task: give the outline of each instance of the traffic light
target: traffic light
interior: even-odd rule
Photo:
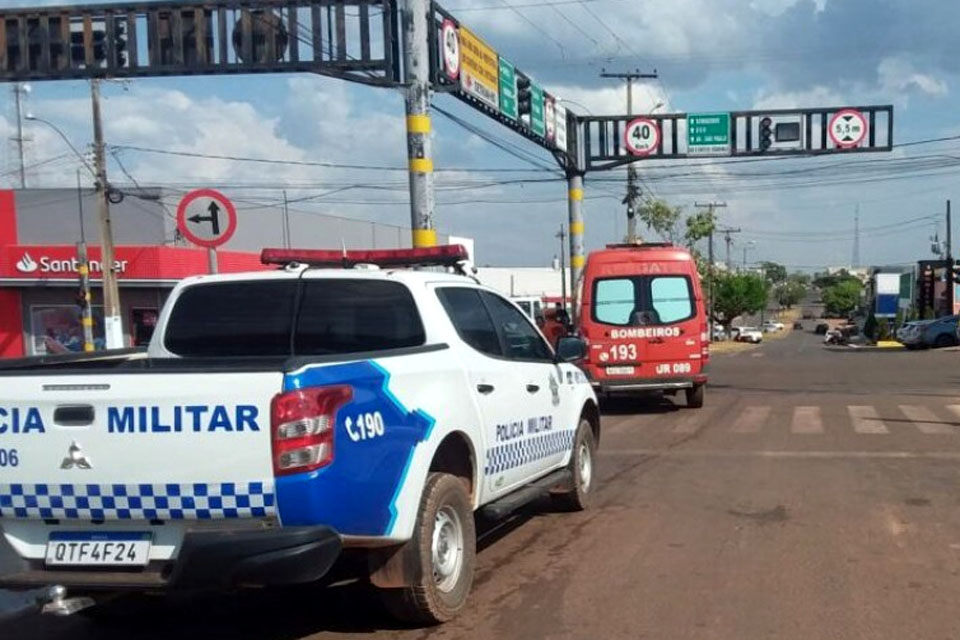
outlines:
[[[126,66],[127,60],[127,44],[126,21],[122,18],[116,18],[114,30],[114,47],[116,66],[121,67]]]
[[[247,64],[273,64],[284,59],[289,42],[289,36],[282,17],[273,11],[259,9],[251,11],[244,11],[235,26],[232,35],[232,42],[238,59]],[[245,38],[245,32],[249,32],[251,36],[249,44]]]
[[[772,119],[769,117],[765,117],[760,120],[760,142],[759,146],[761,151],[767,151],[772,146],[773,138]]]
[[[531,80],[523,74],[516,72],[518,115],[521,117],[525,115],[529,117],[532,107],[532,103]]]
[[[127,44],[126,21],[123,17],[114,17],[112,45],[115,57],[115,66],[122,67],[127,64]],[[101,67],[107,59],[108,43],[106,24],[95,24],[95,28],[91,32],[92,42],[91,47],[93,60],[90,66]],[[71,31],[70,38],[71,61],[74,67],[88,67],[87,63],[83,27],[78,24],[79,29]]]

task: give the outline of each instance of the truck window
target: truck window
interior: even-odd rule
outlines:
[[[607,324],[622,325],[629,324],[631,315],[635,307],[635,301],[637,297],[634,290],[634,281],[630,279],[606,279],[597,281],[594,299],[594,315],[596,320]]]
[[[425,332],[414,300],[408,289],[400,283],[372,280],[308,279],[301,281],[288,280],[242,281],[195,285],[184,290],[176,301],[166,328],[165,347],[173,354],[191,357],[322,355],[384,350],[422,345],[425,341]],[[298,290],[303,285],[296,325],[294,329]]]
[[[501,297],[482,290],[480,294],[488,308],[494,323],[503,338],[504,345],[507,350],[506,356],[512,359],[525,360],[536,360],[553,361],[551,350],[527,317]]]
[[[660,322],[665,324],[677,322],[692,317],[692,301],[690,291],[689,280],[684,276],[653,277],[650,283],[652,308],[656,311],[660,318]]]
[[[596,322],[619,326],[639,326],[671,324],[692,318],[696,314],[690,279],[686,276],[639,276],[598,279],[594,285],[592,316]]]
[[[489,313],[480,298],[478,290],[470,288],[456,287],[445,287],[437,290],[437,295],[459,336],[470,346],[480,352],[492,356],[502,356],[503,354],[499,338]]]
[[[222,356],[277,356],[290,354],[290,336],[297,285],[296,281],[266,281],[227,282],[195,285],[184,289],[176,301],[166,326],[165,346],[168,351],[181,356],[209,357]]]
[[[395,349],[422,345],[426,342],[425,332],[414,300],[408,288],[400,283],[377,280],[319,279],[306,280],[298,319],[294,351],[298,355],[320,355]]]

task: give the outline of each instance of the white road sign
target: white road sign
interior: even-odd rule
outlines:
[[[460,66],[460,45],[459,36],[456,25],[451,20],[447,19],[443,21],[441,29],[441,38],[443,46],[444,71],[449,79],[453,80],[457,80],[459,76]]]
[[[552,142],[555,140],[556,132],[556,126],[555,117],[556,115],[555,100],[552,96],[545,95],[544,103],[546,134],[545,136],[548,142]]]
[[[555,126],[556,130],[554,140],[555,145],[559,150],[567,152],[567,112],[566,108],[556,103],[554,107],[555,115]]]
[[[834,114],[829,123],[829,135],[832,141],[840,148],[852,148],[858,146],[866,137],[868,130],[868,125],[863,113],[854,109],[844,109]]]
[[[649,155],[655,152],[659,144],[660,138],[660,130],[656,121],[648,118],[636,118],[627,124],[625,131],[625,144],[626,148],[631,154],[641,156]]]

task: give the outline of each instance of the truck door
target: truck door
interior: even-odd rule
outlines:
[[[521,379],[510,367],[504,356],[503,346],[490,314],[480,297],[480,290],[472,287],[450,286],[436,289],[437,295],[460,338],[468,348],[459,349],[467,375],[468,391],[473,399],[482,424],[485,453],[477,459],[478,471],[482,478],[483,500],[503,494],[511,489],[508,472],[509,465],[520,456],[511,458],[507,453],[513,451],[519,452],[525,426],[523,420],[523,404],[526,392],[520,389]]]
[[[697,306],[690,277],[682,274],[666,274],[649,277],[649,306],[654,312],[664,330],[664,335],[650,338],[647,345],[647,359],[657,377],[693,375],[700,372],[701,342],[701,320],[698,316]]]
[[[569,399],[561,393],[562,373],[556,363],[552,350],[535,326],[516,308],[499,295],[481,290],[480,295],[490,313],[503,345],[505,366],[516,379],[510,383],[515,385],[520,397],[516,409],[517,415],[522,417],[524,433],[519,446],[519,460],[510,460],[511,467],[507,472],[508,484],[520,484],[555,467],[564,457],[572,442],[572,436],[577,424],[576,416],[570,417]]]

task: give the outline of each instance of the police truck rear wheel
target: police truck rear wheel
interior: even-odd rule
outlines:
[[[471,500],[463,480],[450,474],[431,473],[427,480],[413,537],[409,542],[414,573],[410,585],[404,588],[384,590],[383,595],[385,604],[392,615],[404,621],[422,624],[434,624],[451,620],[464,607],[472,584],[475,566],[476,536]]]
[[[687,408],[702,408],[704,404],[705,385],[700,384],[686,390]]]
[[[581,418],[574,440],[569,469],[573,477],[573,486],[569,491],[555,495],[554,498],[561,508],[568,511],[581,511],[587,508],[591,499],[595,476],[595,464],[596,444],[591,423],[585,418]]]

